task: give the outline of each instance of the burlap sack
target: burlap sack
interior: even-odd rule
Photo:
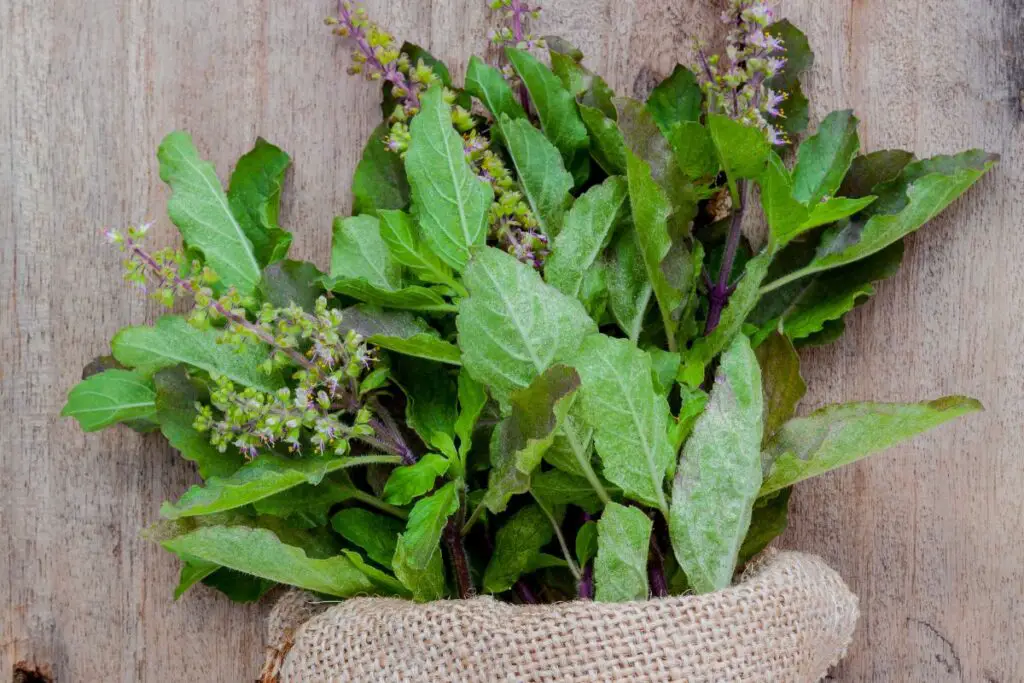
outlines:
[[[858,617],[857,600],[839,576],[819,558],[801,553],[771,553],[747,573],[742,583],[718,593],[620,604],[581,602],[519,607],[489,598],[421,604],[395,599],[353,598],[310,617],[318,608],[307,593],[290,592],[276,606],[270,618],[270,646],[263,681],[315,683],[320,681],[485,682],[500,681],[555,682],[639,681],[709,683],[748,681],[791,683],[818,681],[844,656]]]

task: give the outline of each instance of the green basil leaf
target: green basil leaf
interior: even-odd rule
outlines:
[[[370,559],[387,568],[391,567],[399,536],[405,527],[402,521],[395,518],[375,513],[361,508],[351,507],[340,511],[331,518],[331,527],[346,540],[364,550]]]
[[[708,118],[708,125],[721,165],[727,176],[735,207],[739,201],[737,183],[743,179],[752,179],[760,177],[768,161],[771,149],[763,131],[755,127],[749,126],[719,114],[710,114]]]
[[[593,429],[597,451],[601,459],[605,477],[620,488],[632,499],[658,508],[667,513],[668,507],[664,491],[664,480],[675,454],[668,440],[669,407],[666,398],[654,391],[651,357],[628,341],[600,335],[591,335],[584,342],[574,362],[582,381],[580,414]]]
[[[669,341],[669,350],[675,350],[675,340],[676,316],[684,298],[682,292],[670,283],[662,264],[672,248],[672,242],[668,230],[668,218],[671,212],[667,196],[653,179],[650,166],[631,152],[627,151],[627,174],[634,227],[636,240],[657,302]]]
[[[361,279],[379,289],[393,291],[401,288],[403,283],[402,278],[401,267],[393,258],[381,235],[379,220],[375,217],[366,215],[344,218],[336,218],[333,227],[331,270],[330,275],[332,279],[355,280]]]
[[[800,227],[801,232],[840,221],[864,210],[870,206],[878,199],[874,196],[870,195],[864,197],[853,199],[845,197],[837,197],[819,203],[813,206],[806,220]]]
[[[464,462],[472,446],[472,440],[474,429],[487,402],[486,389],[465,371],[460,371],[458,376],[457,393],[459,412],[454,429],[456,435],[459,439],[458,454]]]
[[[583,524],[577,533],[575,544],[576,557],[580,567],[585,567],[591,560],[595,558],[598,551],[598,533],[597,522],[589,521]]]
[[[251,296],[259,282],[261,269],[252,245],[233,212],[212,164],[201,160],[189,134],[179,131],[167,135],[159,146],[160,178],[171,187],[172,193],[167,208],[170,219],[178,228],[186,244],[201,251],[209,265],[225,285],[233,287],[243,296]]]
[[[389,132],[388,123],[382,123],[371,133],[355,171],[352,183],[353,205],[353,214],[368,214],[378,216],[382,210],[404,210],[410,203],[410,190],[403,163],[399,154],[389,151],[383,141]]]
[[[507,48],[506,53],[513,67],[527,88],[545,135],[561,153],[564,161],[569,166],[579,150],[587,149],[588,137],[572,94],[563,87],[558,77],[542,63],[526,51],[511,48]]]
[[[678,64],[670,76],[654,88],[647,100],[646,106],[664,135],[668,136],[675,125],[681,122],[696,122],[700,120],[703,107],[703,94],[695,76],[690,70]]]
[[[685,445],[674,481],[669,525],[674,554],[693,588],[702,594],[723,589],[731,583],[741,546],[750,525],[752,507],[757,498],[762,479],[760,455],[763,427],[763,401],[760,369],[748,339],[739,334],[722,356],[710,401]]]
[[[493,200],[493,190],[487,182],[477,177],[465,157],[462,138],[452,126],[450,107],[443,100],[442,88],[434,87],[421,96],[422,109],[413,119],[410,125],[411,139],[405,161],[406,170],[412,190],[413,214],[417,219],[427,243],[442,260],[457,271],[462,271],[469,259],[471,247],[484,244],[487,233],[487,215]]]
[[[529,387],[511,394],[509,415],[495,429],[491,443],[491,469],[484,504],[495,514],[505,510],[512,495],[524,493],[529,489],[530,477],[551,445],[573,402],[580,380],[576,372],[569,367],[557,365],[548,369],[534,380]]]
[[[328,473],[342,469],[396,461],[392,456],[364,456],[329,459],[312,457],[297,459],[268,454],[257,457],[227,477],[212,477],[202,486],[192,486],[175,504],[165,502],[161,508],[161,515],[167,519],[175,519],[205,515],[236,509],[302,484],[318,485]]]
[[[264,301],[276,307],[281,308],[294,304],[309,312],[313,312],[318,298],[323,294],[322,284],[323,274],[314,264],[302,261],[284,260],[272,264],[264,269],[259,288],[260,295]]]
[[[281,192],[285,174],[291,163],[290,157],[280,149],[259,137],[253,149],[239,160],[232,174],[227,195],[231,210],[252,246],[258,262],[264,267],[285,258],[292,241],[292,235],[280,227],[278,220]]]
[[[585,276],[593,270],[616,228],[625,217],[628,195],[628,185],[622,177],[612,177],[592,188],[576,200],[568,215],[564,229],[556,236],[545,270],[546,281],[568,296],[580,298]]]
[[[803,277],[851,263],[875,254],[918,229],[935,217],[985,175],[998,162],[998,157],[975,150],[952,157],[939,157],[911,164],[904,170],[901,180],[894,181],[896,188],[884,202],[881,198],[872,209],[870,218],[848,221],[824,237],[815,258],[806,266],[764,287],[765,293]],[[892,209],[893,213],[879,213]]]
[[[875,187],[894,180],[899,177],[908,164],[915,160],[912,153],[900,150],[882,150],[863,155],[855,158],[838,192],[841,197],[861,198],[872,194]]]
[[[354,330],[370,343],[389,350],[406,355],[449,364],[457,365],[461,363],[459,349],[454,345],[442,339],[437,331],[432,328],[422,319],[404,311],[388,311],[368,305],[358,305],[343,310],[340,331]]]
[[[239,572],[323,594],[344,597],[372,593],[373,585],[344,555],[314,560],[301,548],[286,544],[272,530],[239,526],[202,526],[186,533],[162,541],[162,545],[172,552],[235,570]]]
[[[211,444],[207,436],[193,427],[197,413],[196,405],[201,397],[200,389],[188,376],[181,365],[159,371],[153,377],[156,393],[156,415],[162,434],[175,449],[186,459],[195,463],[203,480],[215,477],[228,477],[246,463],[245,457],[234,448],[222,453]]]
[[[75,418],[84,432],[97,431],[120,422],[150,418],[156,415],[156,395],[152,380],[139,373],[117,369],[110,369],[85,379],[73,388],[60,415]]]
[[[758,555],[776,538],[786,531],[788,524],[788,510],[792,488],[787,488],[774,494],[758,499],[755,503],[752,513],[751,524],[740,550],[738,558],[738,566],[743,566]]]
[[[437,478],[442,476],[449,470],[450,460],[434,453],[427,453],[414,464],[395,468],[388,479],[383,492],[383,499],[390,504],[403,506],[428,493],[434,488]]]
[[[793,173],[794,198],[806,205],[814,206],[823,199],[832,197],[840,186],[860,148],[860,143],[857,131],[858,120],[850,110],[832,112],[819,125],[818,132],[800,145],[798,152],[798,160]]]
[[[780,249],[809,228],[805,227],[811,214],[810,210],[793,196],[794,192],[793,180],[783,162],[774,151],[769,152],[768,163],[759,180],[762,207],[769,226],[772,249]]]
[[[613,316],[620,329],[634,342],[639,338],[647,311],[653,296],[653,289],[647,276],[644,259],[637,244],[636,231],[628,230],[621,232],[612,244],[608,273],[609,305]]]
[[[535,472],[530,486],[530,492],[549,507],[569,504],[578,506],[590,514],[596,514],[601,508],[601,500],[590,481],[584,477],[574,475],[557,469],[544,472]]]
[[[412,597],[412,593],[399,581],[393,576],[366,562],[364,558],[358,552],[350,550],[342,550],[341,553],[368,579],[372,582],[376,589],[375,593],[382,595],[391,595],[407,599]]]
[[[526,119],[510,119],[507,115],[500,118],[501,136],[507,149],[524,196],[538,222],[541,231],[552,238],[560,232],[566,211],[572,202],[573,177],[565,169],[558,149],[537,129]]]
[[[324,278],[324,286],[328,289],[371,305],[392,309],[428,312],[453,312],[456,308],[449,303],[436,291],[419,286],[408,286],[395,290],[381,288],[364,279]]]
[[[579,111],[591,141],[591,152],[594,158],[608,175],[620,175],[625,174],[627,164],[625,143],[622,134],[611,115],[607,115],[600,110],[580,103]]]
[[[477,252],[466,271],[463,282],[471,295],[460,302],[457,324],[464,365],[474,378],[488,386],[495,399],[506,406],[511,392],[529,386],[534,379],[554,364],[571,358],[587,334],[597,329],[579,302],[544,283],[536,271],[500,250],[488,247]]]
[[[806,394],[807,387],[800,373],[800,359],[791,341],[785,336],[777,332],[768,336],[757,348],[755,352],[761,370],[763,390],[763,442],[767,442],[787,420],[793,417],[800,402]]]
[[[183,364],[225,377],[239,384],[266,392],[272,392],[284,385],[279,375],[268,375],[258,368],[269,357],[266,347],[248,343],[239,350],[219,341],[220,334],[214,329],[199,330],[180,317],[169,315],[160,318],[154,326],[127,327],[118,332],[112,342],[113,355],[123,365],[137,369],[140,374],[149,375],[161,369]]]
[[[598,539],[598,548],[594,566],[595,600],[599,602],[624,602],[646,600],[649,595],[647,567],[652,522],[643,511],[638,508],[609,503],[597,523]]]
[[[933,401],[910,404],[856,403],[824,407],[806,417],[789,420],[769,441],[762,456],[766,476],[759,495],[767,495],[809,478],[833,470],[889,448],[915,436],[964,415],[983,410],[977,400],[956,396],[951,396]]]
[[[600,76],[582,66],[583,53],[564,40],[557,37],[545,38],[551,59],[552,69],[579,104],[597,108],[608,116],[615,117],[615,110],[612,100],[615,96],[614,92]]]
[[[505,592],[511,588],[522,575],[528,573],[541,553],[541,549],[551,541],[553,535],[551,523],[538,505],[529,505],[516,513],[496,533],[494,551],[486,568],[483,579],[483,592],[495,594]]]
[[[407,268],[424,282],[451,285],[455,285],[450,268],[445,264],[424,244],[420,229],[409,215],[401,211],[381,209],[378,213],[380,220],[380,234],[394,260]]]
[[[675,125],[665,133],[673,150],[676,163],[684,174],[692,180],[710,184],[719,173],[719,161],[714,142],[709,129],[696,121],[684,121]]]
[[[420,499],[411,511],[406,529],[399,537],[393,562],[394,571],[399,580],[421,601],[438,599],[444,591],[443,561],[440,546],[441,536],[449,517],[459,509],[459,499],[454,483],[449,483],[430,496]]]
[[[497,121],[504,115],[512,119],[525,119],[527,116],[516,96],[500,70],[487,64],[475,55],[470,58],[465,79],[465,88],[467,92],[478,99]]]

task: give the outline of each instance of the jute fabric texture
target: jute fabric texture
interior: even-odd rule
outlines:
[[[582,601],[533,606],[510,605],[487,597],[420,604],[391,598],[355,598],[325,609],[308,594],[293,591],[280,600],[269,619],[270,643],[263,681],[286,683],[332,681],[433,683],[438,682],[581,682],[630,681],[712,683],[748,681],[790,683],[819,681],[842,658],[851,640],[858,615],[857,599],[838,575],[820,559],[800,552],[767,553],[736,586],[713,594],[614,604]]]

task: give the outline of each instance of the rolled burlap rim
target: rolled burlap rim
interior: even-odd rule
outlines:
[[[737,585],[712,594],[683,596],[628,603],[571,602],[530,606],[511,605],[486,597],[419,604],[392,598],[356,598],[333,604],[318,603],[314,596],[297,590],[283,595],[268,618],[268,654],[261,680],[265,683],[336,681],[389,681],[412,683],[440,681],[479,682],[503,681],[592,683],[610,681],[717,683],[721,681],[820,681],[845,655],[858,619],[858,601],[837,573],[818,557],[796,552],[767,552],[751,567]]]

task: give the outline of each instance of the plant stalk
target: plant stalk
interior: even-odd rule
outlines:
[[[460,525],[454,516],[448,522],[443,533],[444,541],[448,550],[457,591],[460,599],[467,599],[475,596],[475,590],[472,583],[468,559],[460,531]]]
[[[744,180],[737,184],[738,205],[734,211],[718,278],[708,292],[709,304],[709,310],[704,333],[707,337],[716,329],[721,321],[721,317],[730,297],[730,287],[729,280],[734,266],[742,232],[742,223],[747,197],[747,184]]]

